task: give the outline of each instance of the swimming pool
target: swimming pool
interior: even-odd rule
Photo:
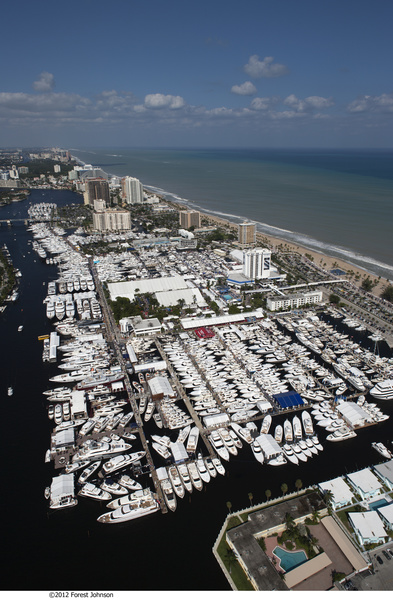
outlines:
[[[381,507],[390,504],[385,499],[381,499],[381,500],[371,503],[369,503],[369,509],[374,510],[376,510]]]
[[[279,546],[276,546],[273,551],[273,554],[279,558],[280,560],[279,566],[286,572],[287,572],[298,566],[302,564],[308,560],[306,553],[302,550],[300,551],[290,552]]]

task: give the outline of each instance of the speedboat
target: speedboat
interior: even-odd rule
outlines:
[[[135,519],[150,514],[159,510],[159,505],[156,499],[152,497],[144,497],[132,501],[128,504],[118,508],[113,511],[104,514],[98,517],[97,521],[103,523],[108,523],[110,524],[119,523]]]
[[[160,483],[164,498],[166,503],[168,507],[171,511],[175,511],[177,507],[177,502],[172,485],[169,479],[167,478],[160,481]]]
[[[204,459],[205,465],[211,477],[216,477],[217,475],[217,471],[210,457],[208,457]]]
[[[292,444],[292,448],[296,457],[303,462],[307,462],[307,457],[301,449],[299,445],[297,443],[293,443],[295,444]]]

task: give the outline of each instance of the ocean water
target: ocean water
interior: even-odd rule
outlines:
[[[159,192],[169,199],[177,200],[197,209],[238,222],[246,218],[258,222],[258,230],[347,261],[389,280],[393,280],[393,245],[391,241],[393,226],[393,151],[387,150],[336,151],[320,150],[254,150],[127,149],[123,148],[91,149],[71,149],[71,153],[82,161],[103,168],[106,172],[121,176],[129,175],[137,177],[146,187]]]
[[[228,512],[227,503],[231,502],[233,511],[250,507],[249,493],[253,494],[253,505],[265,501],[265,490],[271,490],[273,499],[281,496],[281,484],[286,483],[290,492],[295,490],[295,483],[298,478],[307,486],[380,462],[382,458],[371,447],[372,440],[391,445],[391,420],[360,430],[356,438],[337,444],[326,442],[324,429],[316,428],[325,451],[301,465],[288,464],[279,468],[257,464],[249,447],[244,447],[225,465],[226,475],[215,479],[200,492],[196,491],[179,501],[176,512],[164,515],[156,513],[142,519],[112,527],[99,524],[95,519],[105,511],[105,504],[81,497],[76,508],[62,511],[50,511],[43,491],[58,472],[43,460],[49,446],[52,423],[48,420],[43,392],[52,386],[48,378],[59,372],[57,366],[42,362],[42,344],[37,336],[50,333],[54,328],[46,318],[43,301],[47,293],[47,283],[59,277],[57,268],[40,260],[31,247],[32,235],[21,222],[12,226],[0,225],[0,244],[8,247],[15,267],[21,270],[20,298],[0,314],[0,333],[3,349],[0,367],[0,448],[2,459],[2,491],[0,498],[2,520],[2,590],[46,590],[50,591],[123,590],[229,590],[229,586],[212,553],[212,547]],[[82,202],[81,196],[62,190],[34,190],[27,201],[0,208],[1,219],[25,218],[29,202],[55,202],[59,205]],[[160,433],[152,419],[146,426],[146,434]],[[379,402],[383,411],[393,416],[393,405]],[[367,335],[351,331],[355,339],[364,339],[370,345]],[[391,356],[391,352],[381,344],[381,355]],[[283,414],[274,418],[274,426],[287,417]],[[8,385],[14,386],[14,396],[7,397]],[[18,332],[18,325],[24,325],[23,332]]]

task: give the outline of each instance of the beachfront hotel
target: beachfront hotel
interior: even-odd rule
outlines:
[[[256,243],[256,224],[249,222],[242,222],[244,223],[239,223],[238,228],[238,243],[243,247],[250,247]]]
[[[201,224],[200,219],[200,211],[195,211],[188,210],[184,211],[179,211],[179,223],[182,229],[189,229],[192,227],[196,228],[200,228]]]
[[[271,251],[264,248],[255,248],[247,251],[243,251],[243,274],[248,278],[253,280],[262,279],[270,278],[271,262]]]
[[[143,203],[144,199],[143,188],[142,183],[138,179],[128,176],[121,179],[121,183],[122,187],[122,199],[128,204],[136,204]]]

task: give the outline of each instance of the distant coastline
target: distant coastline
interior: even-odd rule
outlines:
[[[145,184],[141,178],[144,188],[150,193],[154,193],[177,206],[199,210],[205,217],[218,224],[236,227],[239,222],[250,221],[257,223],[258,236],[260,240],[265,239],[273,248],[285,244],[287,251],[294,251],[313,256],[316,264],[326,263],[326,270],[338,265],[342,270],[359,272],[362,277],[368,275],[372,278],[382,279],[374,291],[378,296],[388,282],[393,280],[393,265],[384,263],[346,248],[326,243],[305,234],[274,226],[248,217],[216,210],[211,210],[194,200],[189,200],[155,185]],[[122,169],[122,174],[110,172],[109,164],[102,165],[99,160],[94,166],[101,167],[110,177],[138,176],[126,169]],[[75,160],[83,165],[88,163],[77,155],[77,149],[72,155]],[[90,152],[94,161],[94,157],[99,157],[99,153]],[[105,156],[120,157],[118,154],[105,154]],[[80,150],[83,154],[87,151]]]

